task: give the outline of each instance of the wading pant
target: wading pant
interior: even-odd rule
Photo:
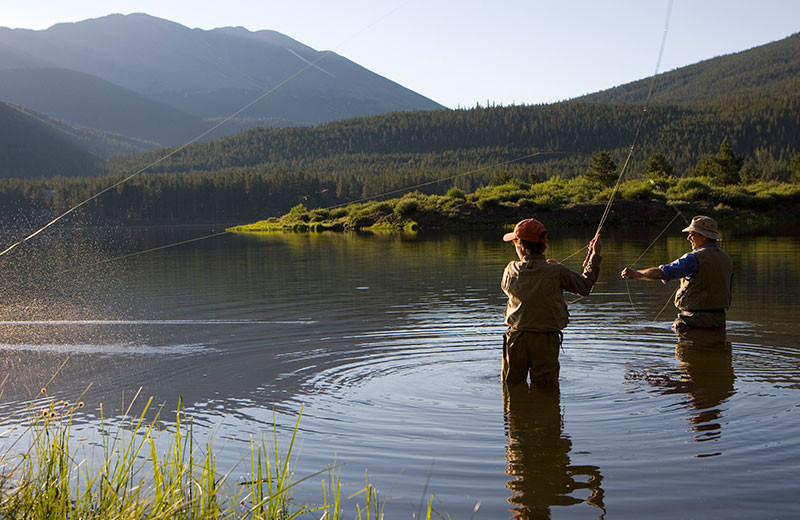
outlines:
[[[726,315],[724,311],[681,311],[678,315],[672,326],[673,330],[678,333],[683,333],[691,329],[710,329],[720,327],[724,328],[726,325]]]
[[[542,387],[557,387],[560,367],[558,357],[562,337],[560,331],[546,332],[538,332],[509,330],[504,336],[502,372],[502,380],[507,384],[525,382],[529,373],[532,384]]]

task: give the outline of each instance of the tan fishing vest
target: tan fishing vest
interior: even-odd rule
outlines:
[[[699,267],[696,276],[689,280],[682,278],[680,282],[680,287],[675,296],[674,304],[681,311],[724,310],[730,306],[731,296],[731,283],[733,272],[732,262],[729,256],[715,244],[711,244],[693,252],[699,262]]]

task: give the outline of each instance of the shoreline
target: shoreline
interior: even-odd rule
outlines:
[[[291,212],[283,217],[275,217],[249,224],[230,227],[225,230],[236,233],[297,232],[389,232],[452,231],[511,228],[519,220],[533,216],[556,228],[597,227],[606,209],[606,204],[594,203],[581,203],[555,208],[537,208],[521,206],[492,206],[481,209],[474,205],[465,203],[458,206],[446,214],[433,211],[414,211],[405,216],[399,216],[395,213],[386,214],[376,213],[349,220],[344,217],[321,219],[291,218]],[[677,202],[671,203],[649,200],[615,200],[608,213],[606,224],[616,226],[628,226],[664,225],[677,218],[681,223],[690,221],[693,216],[701,214],[713,217],[725,228],[755,232],[794,231],[800,221],[800,204],[780,204],[767,211],[755,211],[751,209],[716,208],[709,202]]]

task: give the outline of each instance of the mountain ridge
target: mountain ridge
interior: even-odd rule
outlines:
[[[198,117],[207,118],[225,117],[304,68],[303,60],[310,63],[322,55],[330,74],[324,74],[311,67],[249,110],[247,116],[258,118],[283,118],[303,124],[399,110],[438,109],[442,106],[329,51],[318,51],[275,31],[250,32],[243,28],[191,29],[180,24],[141,13],[127,15],[115,14],[78,22],[57,24],[43,31],[23,31],[0,27],[0,46],[7,51],[18,50],[14,56],[0,56],[0,68],[9,68],[9,61],[17,66],[26,59],[35,59],[37,68],[43,63],[92,75]],[[302,111],[303,102],[315,103],[311,109]],[[287,110],[288,106],[299,112],[295,115]],[[363,102],[364,92],[371,95]]]
[[[472,167],[510,160],[532,153],[538,154],[525,175],[575,175],[585,168],[592,153],[605,150],[623,156],[641,117],[641,103],[651,80],[642,80],[556,104],[431,111],[400,111],[333,121],[304,128],[258,128],[207,143],[194,143],[159,163],[153,172],[176,172],[283,168],[296,173],[325,176],[336,170],[345,176],[360,172],[362,185],[373,183],[366,176],[380,177],[409,164],[436,164],[425,175],[430,176],[435,168]],[[747,157],[766,179],[787,177],[790,163],[800,141],[800,43],[800,34],[769,44],[711,59],[657,76],[657,90],[643,124],[638,154],[663,153],[676,169],[687,171],[702,155],[716,152],[727,138],[738,153]],[[315,70],[310,86],[324,87],[328,75],[361,67],[333,53],[318,63],[324,71]],[[110,162],[108,172],[120,174],[167,153],[163,150]],[[289,49],[282,47],[281,52],[294,62],[313,62],[321,53],[310,54],[300,45]],[[245,31],[249,40],[283,38],[278,32],[251,33],[236,27],[218,29],[218,36]],[[272,98],[286,109],[294,104],[314,111],[315,105],[299,98]],[[230,91],[226,102],[249,102],[247,91]],[[376,182],[396,188],[400,180]],[[391,81],[373,74],[372,81]],[[371,173],[364,166],[376,164]],[[474,183],[487,180],[476,176]]]

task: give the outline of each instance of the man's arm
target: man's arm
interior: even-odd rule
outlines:
[[[665,283],[673,279],[682,278],[686,277],[691,278],[696,275],[699,268],[699,261],[694,253],[688,253],[669,264],[664,265],[657,267],[652,267],[647,269],[637,270],[627,267],[621,271],[621,277],[628,279],[642,279],[654,281],[659,280]]]
[[[565,267],[561,270],[561,281],[562,289],[583,296],[588,296],[598,277],[601,260],[600,252],[602,244],[599,234],[589,243],[586,264],[582,274],[578,274]]]
[[[663,280],[665,279],[663,270],[659,267],[652,267],[647,269],[637,270],[627,267],[621,271],[621,277],[627,279],[641,279],[654,281]]]

